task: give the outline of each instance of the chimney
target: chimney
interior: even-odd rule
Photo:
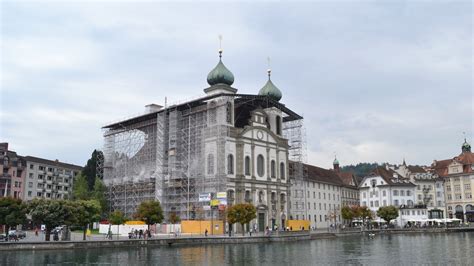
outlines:
[[[149,104],[145,106],[145,113],[151,113],[156,112],[162,109],[163,107],[163,106],[156,104],[152,104],[154,103],[150,104]]]

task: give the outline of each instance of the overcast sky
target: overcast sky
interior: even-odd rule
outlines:
[[[464,131],[472,143],[473,121],[472,50],[473,46],[472,19],[473,10],[471,1],[389,1],[378,3],[364,1],[297,3],[202,3],[198,4],[136,3],[116,2],[61,4],[49,2],[33,3],[3,2],[1,6],[1,26],[0,141],[10,142],[10,147],[22,155],[31,155],[83,165],[94,149],[101,149],[103,144],[101,125],[144,111],[145,104],[180,101],[203,95],[207,74],[217,63],[218,35],[223,34],[224,63],[235,75],[234,86],[242,93],[256,94],[266,81],[267,57],[271,56],[272,80],[283,93],[282,103],[305,117],[308,162],[325,168],[331,167],[335,152],[342,165],[368,161],[400,163],[404,157],[409,164],[430,164],[433,160],[450,158],[460,154]]]

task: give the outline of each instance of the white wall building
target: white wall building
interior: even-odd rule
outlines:
[[[359,186],[361,206],[367,206],[373,212],[375,217],[377,211],[380,207],[393,205],[398,208],[401,206],[415,206],[415,185],[408,179],[404,178],[394,171],[386,167],[382,166],[376,168],[372,173],[365,177],[364,177]],[[376,217],[374,221],[383,222],[382,218]]]
[[[311,227],[320,228],[327,228],[332,224],[341,224],[341,190],[343,184],[337,172],[310,165],[304,164],[304,170],[305,172],[303,182],[292,182],[290,203],[290,219],[301,220],[310,220]],[[290,164],[290,173],[292,173],[292,168],[294,164]],[[297,177],[292,175],[291,177],[292,181]],[[298,200],[302,196],[303,200]]]

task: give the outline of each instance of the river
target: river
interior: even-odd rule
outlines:
[[[267,265],[285,265],[350,264],[378,265],[449,264],[473,265],[474,237],[474,232],[466,233],[401,234],[387,235],[378,235],[373,238],[354,236],[339,237],[334,239],[324,239],[307,241],[232,245],[226,244],[195,246],[186,246],[135,248],[109,248],[84,250],[32,251],[0,251],[0,261],[1,265],[87,264],[104,265]]]

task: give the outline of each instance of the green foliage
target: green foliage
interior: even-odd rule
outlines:
[[[345,206],[341,208],[341,214],[342,218],[346,220],[350,220],[351,221],[354,217],[354,213],[352,211],[351,207],[347,206]]]
[[[92,190],[94,187],[97,174],[96,170],[98,154],[100,156],[101,151],[94,150],[92,154],[91,153],[91,157],[87,162],[82,171],[82,174],[85,176],[89,190]]]
[[[228,208],[227,215],[227,219],[229,224],[240,223],[242,226],[242,230],[244,235],[244,225],[250,223],[250,221],[256,218],[256,207],[251,204],[243,203],[241,204],[237,204],[232,206]]]
[[[26,214],[27,210],[26,206],[20,199],[16,199],[11,197],[2,197],[0,200],[0,225],[5,225],[6,236],[8,236],[9,227],[13,227],[17,225],[22,224],[26,221]]]
[[[86,235],[87,225],[100,220],[101,208],[100,203],[95,200],[82,200],[73,202],[72,203],[75,208],[74,215],[75,213],[75,223],[82,226],[84,231],[83,238],[85,241]]]
[[[377,216],[378,216],[383,219],[388,223],[390,223],[390,221],[396,219],[398,216],[398,209],[394,206],[386,206],[384,207],[380,207],[377,211]]]
[[[373,163],[359,163],[356,165],[349,165],[341,167],[341,171],[347,172],[351,172],[355,174],[356,176],[360,177],[364,177],[367,175],[377,167],[379,166],[379,164],[375,162]]]
[[[360,216],[364,221],[367,220],[372,220],[373,218],[373,214],[371,210],[366,206],[361,206],[363,207],[359,207]]]
[[[107,189],[103,182],[103,181],[98,178],[96,178],[94,186],[94,189],[92,193],[92,199],[97,201],[99,204],[100,205],[102,214],[104,214],[106,213],[108,209],[107,202],[105,195]]]
[[[34,223],[40,224],[44,224],[46,227],[46,241],[49,241],[50,231],[54,228],[61,225],[73,225],[76,221],[76,207],[70,201],[60,200],[56,200],[38,199],[38,198],[31,201],[28,206],[29,213]]]
[[[117,210],[113,212],[109,215],[109,222],[113,225],[119,225],[123,224],[128,220],[126,216],[125,216],[123,212]]]
[[[180,222],[181,220],[180,218],[176,213],[172,212],[169,216],[168,220],[171,224],[175,224]]]
[[[151,200],[149,201],[145,201],[141,202],[137,209],[137,212],[135,216],[138,219],[143,221],[148,225],[149,225],[162,222],[164,217],[163,216],[163,212],[159,201]]]
[[[90,197],[90,190],[89,190],[86,178],[81,172],[80,174],[76,175],[74,182],[73,189],[73,196],[74,200],[88,200]]]

